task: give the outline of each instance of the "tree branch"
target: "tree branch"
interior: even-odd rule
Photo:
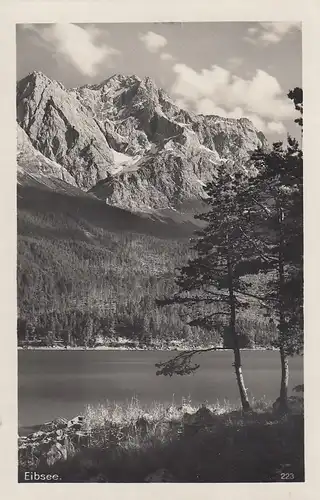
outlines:
[[[250,238],[244,230],[239,226],[239,229],[240,231],[251,244],[253,244],[253,245],[259,254],[262,260],[267,263],[269,264],[273,262],[277,262],[276,259],[269,259],[265,257],[255,241]]]
[[[217,303],[221,303],[224,301],[223,300],[205,297],[178,297],[176,296],[172,298],[158,299],[156,301],[156,305],[161,306],[163,306],[175,304],[189,304],[194,305],[200,303],[210,304]]]
[[[200,365],[191,365],[191,360],[194,355],[199,354],[206,352],[218,350],[224,350],[224,347],[212,347],[210,348],[200,349],[196,349],[188,351],[183,352],[177,355],[173,358],[167,361],[163,362],[156,363],[155,366],[160,369],[155,373],[158,375],[171,376],[175,374],[178,375],[187,375],[192,373],[198,369]]]
[[[206,325],[206,321],[211,318],[215,316],[229,316],[229,312],[228,312],[219,311],[211,313],[211,314],[200,317],[199,316],[196,318],[192,320],[187,323],[188,324],[191,326],[195,326]]]
[[[241,295],[247,296],[250,297],[255,298],[262,301],[267,299],[265,298],[267,297],[261,297],[254,294],[253,294],[246,292],[245,292],[235,289],[235,292]],[[272,299],[270,300],[275,300],[275,301],[278,299]]]
[[[210,295],[221,297],[225,299],[226,297],[228,300],[228,295],[221,293],[215,292],[205,289],[203,289],[205,293],[208,293]]]
[[[270,210],[260,202],[251,196],[252,201],[262,208],[265,213],[269,216],[270,216],[271,212],[271,210]]]

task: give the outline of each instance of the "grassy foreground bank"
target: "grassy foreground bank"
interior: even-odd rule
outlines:
[[[304,481],[304,429],[302,408],[283,416],[277,415],[266,401],[253,401],[253,411],[244,415],[241,410],[226,403],[196,407],[189,401],[183,401],[181,405],[172,404],[168,407],[156,403],[150,408],[143,408],[136,399],[126,405],[108,404],[94,408],[88,407],[74,435],[65,435],[61,446],[63,453],[55,460],[50,459],[45,447],[24,446],[19,449],[19,482],[30,481],[30,474],[26,480],[26,472],[34,471],[38,473],[55,475],[63,482],[249,482]],[[59,429],[60,436],[65,432]]]

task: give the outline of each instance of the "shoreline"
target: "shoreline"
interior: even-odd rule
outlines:
[[[39,477],[55,478],[67,483],[90,483],[95,482],[122,483],[167,482],[185,483],[196,482],[209,483],[230,482],[230,471],[234,471],[231,482],[279,482],[279,470],[288,470],[282,464],[290,463],[290,472],[299,483],[304,480],[303,430],[304,422],[302,402],[294,404],[284,420],[267,401],[253,406],[251,412],[244,416],[241,406],[196,405],[189,401],[186,405],[145,409],[140,405],[120,411],[114,405],[106,415],[98,409],[69,419],[57,418],[33,429],[30,435],[18,435],[18,482],[39,482]],[[255,439],[247,439],[252,434]],[[211,458],[208,462],[208,451]],[[258,463],[257,469],[253,464]]]
[[[116,347],[110,346],[88,347],[89,348],[81,347],[49,347],[45,346],[37,347],[24,347],[18,346],[17,349],[24,351],[80,351],[153,351],[176,352],[183,352],[203,349],[203,350],[211,348],[210,346],[183,347],[169,348],[153,346],[151,347]],[[279,351],[275,348],[256,347],[254,348],[242,348],[241,351]],[[217,352],[221,352],[232,351],[232,348],[217,348]]]

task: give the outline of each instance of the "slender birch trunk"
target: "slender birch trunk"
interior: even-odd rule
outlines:
[[[280,411],[286,411],[288,407],[288,390],[289,372],[288,357],[286,353],[284,344],[285,340],[286,328],[283,299],[285,281],[284,264],[283,247],[284,243],[282,226],[284,218],[283,208],[279,208],[278,213],[278,217],[280,233],[279,256],[278,254],[279,263],[278,267],[279,279],[279,324],[280,346],[281,376],[279,406]]]
[[[233,280],[233,273],[232,266],[229,253],[227,259],[229,283],[230,316],[230,331],[231,337],[233,341],[234,363],[236,378],[239,390],[242,407],[244,411],[248,411],[251,409],[250,404],[248,399],[247,390],[245,386],[242,370],[241,360],[241,356],[236,328],[236,308],[234,291]]]

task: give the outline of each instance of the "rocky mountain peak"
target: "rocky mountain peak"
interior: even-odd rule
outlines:
[[[43,72],[35,70],[27,75],[22,81],[27,80],[31,82],[37,83],[44,82],[51,82],[50,78],[46,76]]]
[[[47,86],[58,87],[62,89],[66,89],[65,88],[62,83],[52,80],[40,71],[33,71],[17,83],[17,94],[18,100],[21,96],[19,95],[22,93],[26,94],[28,91],[30,92],[36,88],[39,91]]]
[[[171,207],[175,208],[185,201],[199,198],[204,195],[203,186],[214,174],[218,164],[225,163],[245,162],[250,152],[258,146],[267,145],[262,133],[258,131],[248,119],[229,119],[216,116],[196,115],[180,108],[164,90],[158,88],[150,77],[140,78],[135,75],[127,76],[116,74],[98,84],[82,86],[78,88],[68,89],[39,72],[33,72],[17,84],[17,121],[27,135],[34,150],[63,169],[64,175],[82,189],[89,190],[109,203],[133,210],[147,210]]]

